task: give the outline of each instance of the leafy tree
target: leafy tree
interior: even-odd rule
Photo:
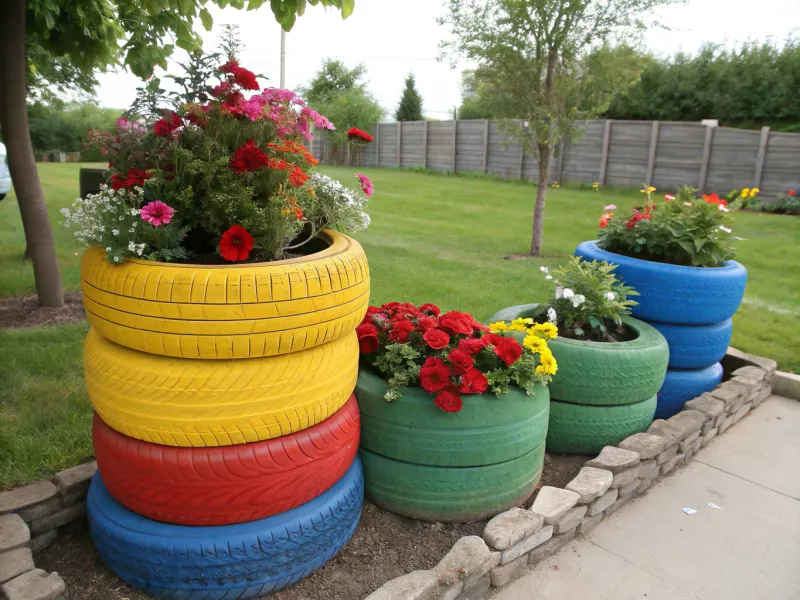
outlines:
[[[63,305],[63,292],[53,236],[37,171],[29,131],[26,110],[26,95],[30,85],[28,76],[31,57],[42,56],[36,63],[49,71],[68,64],[70,71],[64,73],[65,80],[81,86],[87,84],[95,71],[124,64],[136,75],[144,78],[150,75],[156,65],[164,67],[176,44],[189,52],[201,47],[201,39],[193,29],[194,18],[199,18],[207,30],[212,27],[212,18],[205,6],[206,0],[3,0],[0,4],[0,122],[8,152],[8,162],[21,214],[40,303],[46,306]],[[270,5],[277,21],[288,31],[298,16],[303,14],[306,4],[337,7],[345,18],[352,12],[355,0],[271,0]],[[212,0],[217,5],[244,8],[245,0]],[[259,8],[264,0],[249,0],[248,9]]]
[[[448,11],[439,23],[449,27],[453,38],[440,44],[443,56],[462,57],[477,63],[481,78],[515,104],[524,123],[508,121],[505,126],[520,142],[526,150],[535,154],[539,169],[538,184],[534,211],[530,256],[540,256],[543,220],[549,170],[554,148],[561,137],[571,132],[575,119],[593,117],[603,112],[617,90],[633,83],[638,75],[640,62],[638,53],[624,46],[619,50],[603,45],[618,39],[634,39],[648,26],[654,8],[671,0],[447,0]]]
[[[422,105],[422,98],[416,88],[414,74],[410,74],[406,77],[405,86],[395,116],[397,121],[420,121],[424,120]]]
[[[461,84],[462,102],[459,112],[459,117],[466,120],[477,119],[520,118],[516,105],[508,95],[492,88],[489,82],[482,77],[480,69],[463,71]]]
[[[43,151],[58,149],[67,152],[83,151],[87,131],[111,129],[122,110],[101,108],[92,101],[86,101],[66,103],[58,98],[49,103],[37,102],[28,105],[28,116],[30,133],[33,146],[36,150]]]
[[[383,117],[384,111],[375,99],[366,89],[366,68],[362,63],[351,69],[338,60],[324,59],[320,69],[307,86],[299,90],[304,99],[319,112],[326,115],[338,128],[334,131],[328,131],[328,140],[332,146],[337,147],[347,142],[347,130],[352,127],[367,130],[373,126]]]

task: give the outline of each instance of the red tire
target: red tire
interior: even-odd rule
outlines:
[[[331,417],[305,430],[268,440],[241,445],[205,448],[175,447],[152,444],[124,436],[107,425],[95,413],[92,432],[98,467],[106,488],[115,499],[133,512],[162,522],[186,525],[225,525],[252,521],[281,513],[305,503],[325,492],[341,478],[353,462],[359,445],[360,417],[355,397],[351,396],[345,405]]]

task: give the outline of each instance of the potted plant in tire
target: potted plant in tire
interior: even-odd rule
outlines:
[[[359,432],[352,413],[359,354],[355,330],[365,314],[369,298],[369,270],[362,247],[345,233],[368,225],[365,207],[373,186],[365,175],[357,175],[362,191],[354,191],[314,171],[317,161],[303,146],[311,126],[334,127],[289,90],[260,89],[256,76],[232,59],[213,71],[222,81],[201,85],[176,101],[166,98],[157,79],[150,80],[128,116],[118,121],[114,132],[94,134],[93,141],[110,160],[110,183],[63,213],[87,247],[81,266],[83,300],[91,328],[84,347],[84,368],[88,395],[105,428],[96,428],[99,473],[91,487],[87,511],[98,551],[109,566],[126,581],[160,597],[250,597],[274,591],[307,576],[333,556],[348,540],[359,521],[364,478],[355,451]],[[163,484],[155,495],[131,489],[131,481],[148,475],[145,456],[157,456]],[[270,511],[255,491],[268,487],[275,503]],[[192,498],[182,506],[165,506],[160,496]],[[321,436],[327,437],[313,452],[293,452]],[[350,423],[350,436],[335,444],[342,422]],[[126,468],[139,469],[135,477],[119,477]],[[216,544],[226,552],[203,553]],[[203,72],[184,81],[205,81]],[[259,455],[258,468],[244,468]],[[216,464],[213,475],[200,465]],[[298,485],[294,475],[310,479]]]
[[[361,458],[365,474],[365,494],[375,504],[396,513],[431,521],[469,521],[484,518],[523,502],[531,495],[541,475],[550,398],[546,386],[558,368],[547,344],[549,328],[529,332],[525,345],[510,335],[492,333],[468,314],[454,311],[443,313],[435,306],[394,302],[370,308],[358,332],[362,358],[356,393],[362,418]]]
[[[696,197],[694,189],[684,186],[674,196],[666,194],[664,203],[651,202],[650,194],[655,188],[645,187],[646,203],[625,216],[612,212],[615,207],[609,206],[601,218],[598,240],[579,244],[575,254],[590,260],[605,260],[618,266],[617,275],[640,293],[639,303],[632,311],[633,316],[649,322],[665,336],[670,347],[670,368],[659,396],[658,418],[667,418],[676,413],[686,401],[714,388],[723,375],[719,362],[726,352],[732,333],[732,317],[742,301],[747,278],[745,267],[731,259],[735,256],[731,220],[726,201],[713,194]]]
[[[614,265],[603,262],[574,259],[567,265],[551,272],[542,267],[546,277],[554,283],[554,293],[547,303],[510,307],[490,317],[491,331],[508,331],[520,319],[531,321],[535,324],[555,323],[559,335],[549,343],[559,366],[559,373],[550,385],[551,403],[546,450],[557,453],[592,454],[648,427],[656,408],[656,393],[663,382],[668,360],[667,342],[658,331],[628,314],[636,302],[627,297],[637,293],[614,276]]]

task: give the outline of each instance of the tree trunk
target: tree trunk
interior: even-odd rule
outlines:
[[[26,0],[1,0],[0,5],[0,81],[0,119],[7,151],[9,168],[21,214],[28,250],[33,263],[35,282],[40,304],[44,306],[62,306],[64,302],[61,278],[52,231],[37,170],[28,128],[26,98],[25,10]]]
[[[530,256],[540,256],[543,236],[543,224],[545,205],[545,201],[549,179],[549,169],[552,158],[552,148],[548,145],[539,145],[538,160],[538,168],[539,170],[532,228],[532,234],[530,252]]]

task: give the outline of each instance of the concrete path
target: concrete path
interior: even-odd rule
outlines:
[[[523,577],[491,597],[496,600],[800,600],[800,402],[773,396],[695,456],[689,465],[654,485],[647,494],[624,506],[583,537],[576,538],[556,554],[529,569]],[[698,511],[690,516],[680,510],[687,507]],[[709,508],[708,503],[715,503],[720,509]]]

